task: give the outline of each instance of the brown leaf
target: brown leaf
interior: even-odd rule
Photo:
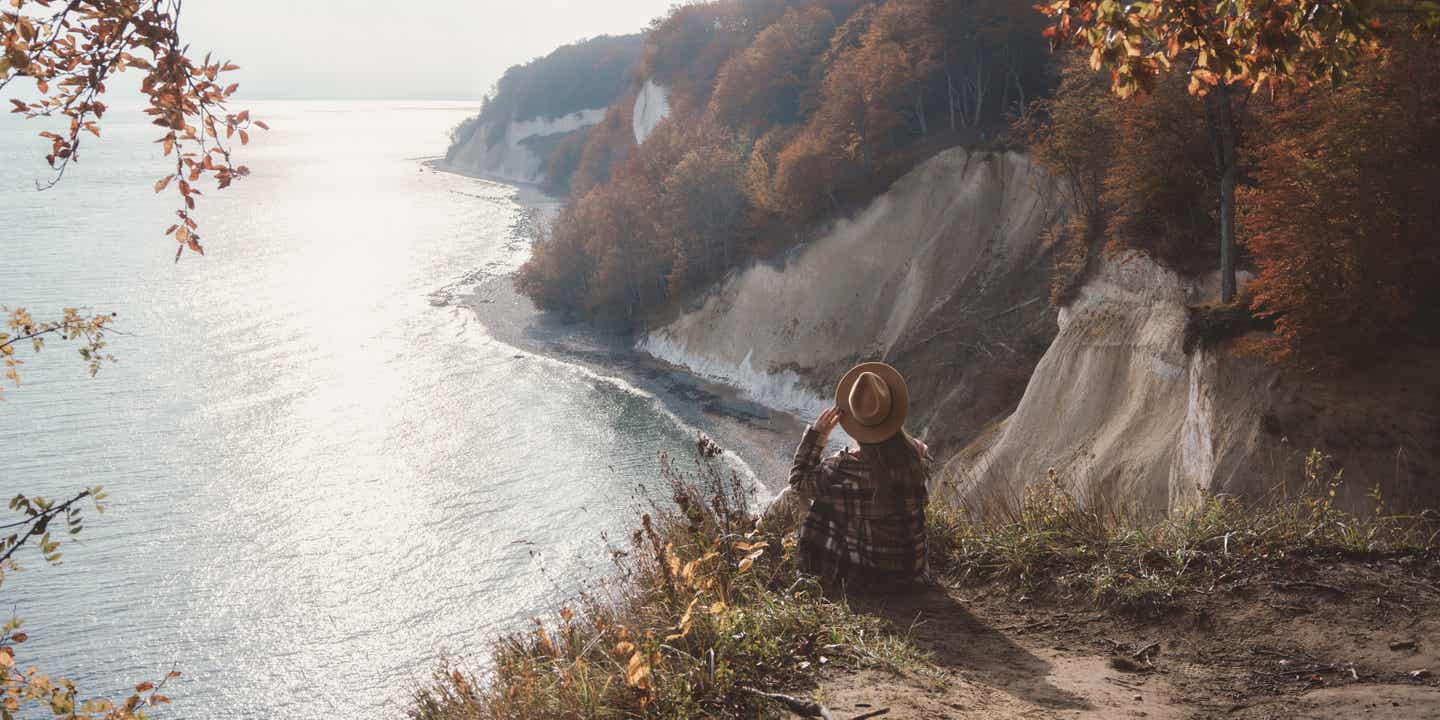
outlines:
[[[637,651],[631,657],[627,665],[626,674],[627,685],[643,690],[649,690],[651,686],[651,666],[642,653]]]

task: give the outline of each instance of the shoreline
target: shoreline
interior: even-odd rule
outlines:
[[[513,269],[500,273],[476,269],[471,288],[443,298],[442,303],[468,309],[491,337],[520,351],[578,365],[602,377],[613,378],[651,395],[674,419],[714,440],[753,473],[762,501],[785,487],[793,453],[806,421],[791,414],[743,398],[739,389],[691,373],[636,349],[629,337],[604,332],[582,323],[566,323],[533,307],[530,301],[512,288]],[[524,214],[512,228],[511,246],[533,243],[535,223],[563,205],[563,201],[544,194],[535,186],[458,170],[438,158],[422,162],[427,168],[513,188]]]

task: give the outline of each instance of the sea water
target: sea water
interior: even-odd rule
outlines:
[[[652,396],[572,364],[518,350],[492,339],[472,312],[444,300],[481,275],[509,272],[526,252],[514,188],[432,171],[421,160],[444,151],[447,130],[477,109],[469,103],[259,102],[249,108],[271,125],[237,155],[253,173],[224,192],[207,191],[197,208],[206,255],[174,258],[174,242],[162,233],[172,221],[176,198],[151,186],[173,164],[152,141],[160,134],[138,111],[113,110],[57,188],[37,193],[34,182],[46,180],[44,120],[0,119],[0,303],[52,318],[68,305],[118,314],[108,350],[119,359],[89,379],[74,347],[55,340],[38,356],[22,350],[22,385],[5,387],[0,407],[0,495],[37,494],[60,498],[101,483],[112,497],[103,516],[88,511],[80,541],[63,545],[63,566],[47,568],[29,548],[0,590],[5,612],[22,616],[31,639],[18,650],[19,664],[74,678],[86,693],[113,694],[177,668],[184,675],[166,689],[176,718],[295,718],[400,716],[408,696],[444,655],[482,665],[491,639],[555,608],[586,579],[606,574],[605,532],[622,532],[636,485],[656,485],[659,452],[685,453],[693,435]]]

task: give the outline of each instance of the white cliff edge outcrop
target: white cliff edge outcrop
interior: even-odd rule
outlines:
[[[643,143],[670,111],[667,90],[652,79],[648,79],[639,90],[634,104],[632,116],[632,127],[635,141],[638,145]]]
[[[557,118],[538,118],[509,122],[498,140],[493,144],[489,142],[491,128],[485,126],[477,127],[470,136],[454,150],[448,160],[449,164],[463,171],[487,176],[504,181],[531,184],[542,180],[544,158],[532,149],[531,144],[542,138],[569,133],[599,123],[605,117],[606,107],[580,110]]]
[[[984,508],[997,503],[1014,507],[1027,484],[1047,478],[1052,469],[1058,481],[1084,501],[1154,513],[1193,504],[1201,491],[1247,491],[1245,478],[1254,477],[1252,459],[1263,443],[1261,420],[1276,373],[1199,347],[1187,355],[1183,346],[1190,305],[1214,296],[1214,280],[1189,282],[1140,253],[1105,260],[1059,316],[1059,333],[1036,367],[1014,414],[950,461],[945,482],[969,507]]]

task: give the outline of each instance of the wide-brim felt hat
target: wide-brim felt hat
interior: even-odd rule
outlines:
[[[842,410],[839,422],[848,435],[860,443],[877,444],[887,440],[901,430],[908,412],[909,401],[908,386],[898,370],[883,362],[866,362],[856,366],[846,373],[836,386],[835,405]]]

